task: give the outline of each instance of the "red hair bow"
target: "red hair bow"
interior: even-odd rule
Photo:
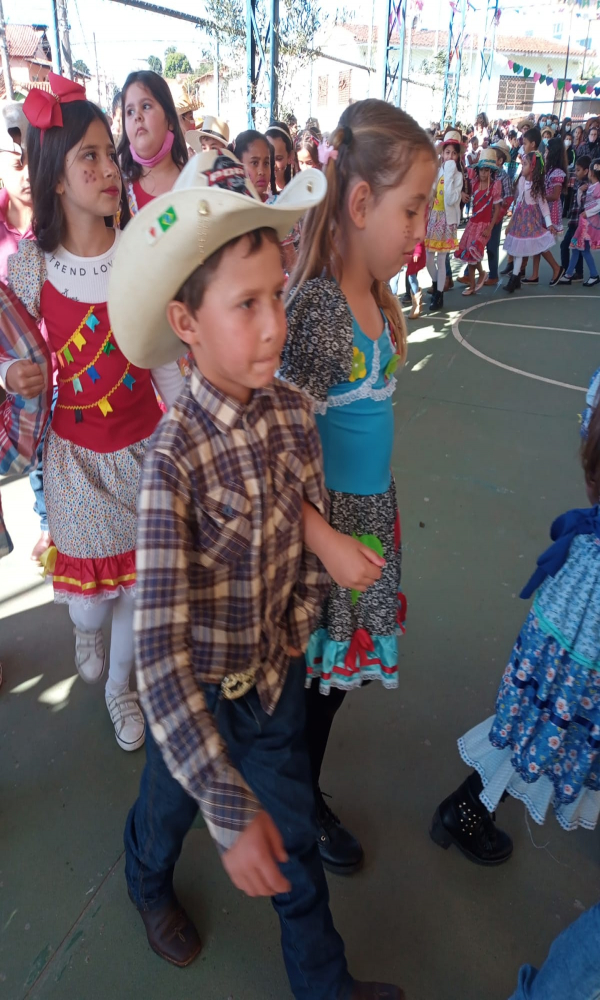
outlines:
[[[61,104],[87,99],[84,87],[66,78],[51,72],[48,79],[52,89],[52,93],[36,88],[31,90],[24,101],[23,108],[24,113],[30,124],[38,128],[43,132],[54,126],[63,127]]]

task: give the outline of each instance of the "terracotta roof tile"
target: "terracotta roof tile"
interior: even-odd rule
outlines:
[[[565,56],[567,52],[566,43],[531,37],[496,35],[496,51],[508,55],[553,56]],[[421,31],[412,32],[412,46],[420,48],[434,48],[436,31]],[[370,35],[370,25],[354,25],[345,25],[358,43],[367,43]],[[439,49],[445,49],[448,44],[448,30],[442,30],[437,33],[437,41]],[[586,51],[583,47],[576,44],[570,44],[570,54],[574,56],[583,56]],[[469,34],[468,46],[472,38],[474,49],[478,47],[478,34]],[[378,28],[374,27],[374,42],[378,40]],[[587,50],[587,56],[595,56],[594,50]],[[394,31],[393,40],[398,41],[397,31]]]

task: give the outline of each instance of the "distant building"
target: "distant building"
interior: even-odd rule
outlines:
[[[10,23],[6,25],[6,36],[13,89],[17,98],[23,99],[31,89],[38,88],[49,90],[48,76],[52,68],[52,53],[46,25],[25,25]],[[84,86],[91,77],[87,74],[74,72],[74,79]],[[4,80],[0,78],[0,98],[5,96]]]

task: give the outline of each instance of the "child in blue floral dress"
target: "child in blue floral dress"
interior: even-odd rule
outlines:
[[[469,731],[457,742],[462,759],[476,771],[437,808],[430,833],[434,841],[446,849],[453,843],[473,862],[491,866],[508,860],[512,852],[511,838],[495,826],[492,814],[507,793],[524,802],[533,820],[543,825],[550,805],[564,830],[595,829],[600,811],[600,486],[600,409],[597,396],[598,373],[593,376],[582,432],[582,463],[591,507],[568,511],[555,520],[550,531],[553,544],[538,558],[537,568],[520,596],[526,599],[535,594],[532,606],[503,675],[497,696],[496,714]]]

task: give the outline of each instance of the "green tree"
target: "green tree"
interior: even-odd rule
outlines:
[[[81,59],[77,59],[73,64],[73,70],[80,73],[84,74],[91,75],[90,71],[86,63]]]
[[[163,66],[161,60],[157,57],[151,54],[147,59],[149,69],[161,75],[163,71]]]
[[[192,74],[192,68],[186,54],[176,51],[172,51],[166,56],[164,72],[166,78],[173,78],[178,74]]]

